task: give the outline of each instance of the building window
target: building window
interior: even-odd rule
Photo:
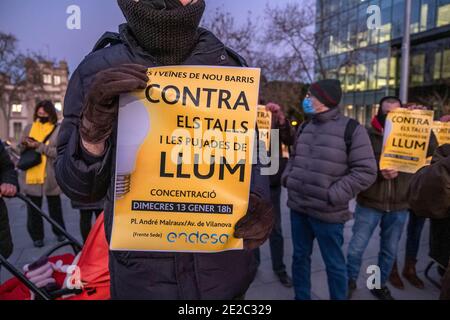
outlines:
[[[441,75],[442,57],[442,52],[437,52],[435,53],[434,62],[433,79],[435,80],[439,80],[441,79]]]
[[[380,34],[379,36],[380,40],[379,42],[381,43],[392,40],[391,39],[391,33],[392,25],[391,23],[387,23],[383,25],[382,25],[380,30]]]
[[[356,69],[356,65],[351,65],[347,67],[347,91],[354,91],[355,89],[355,81]]]
[[[450,1],[448,0],[441,0],[440,2],[440,6],[438,7],[437,22],[437,27],[438,27],[450,24]]]
[[[54,76],[54,85],[60,85],[61,83],[61,77],[59,76]]]
[[[43,76],[43,80],[44,84],[52,84],[52,76],[49,74],[44,74]]]
[[[393,38],[401,37],[403,33],[404,15],[404,7],[405,3],[404,0],[394,0],[393,3],[392,15],[393,19],[392,18],[393,28]]]
[[[388,83],[388,58],[380,58],[378,62],[378,66],[377,85],[377,89],[382,89],[387,87]]]
[[[429,7],[427,3],[423,3],[421,7],[420,16],[420,31],[423,31],[427,30],[428,23]]]
[[[346,68],[347,67],[343,66],[339,68],[339,79],[341,82],[342,86],[342,90],[345,92],[349,91],[347,89],[346,82],[347,84],[346,75]]]
[[[360,124],[365,125],[366,121],[366,106],[359,106],[358,109],[358,115],[357,119]]]
[[[344,112],[346,116],[350,117],[351,118],[355,118],[355,107],[352,105],[347,105],[345,108]]]
[[[356,76],[356,91],[363,91],[367,89],[367,69],[365,65],[363,64],[359,64],[357,65]]]
[[[12,104],[11,109],[12,113],[22,113],[22,108],[23,110],[22,104]]]
[[[395,87],[399,85],[399,81],[397,75],[397,58],[395,57],[391,57],[390,61],[389,72],[389,87]]]
[[[14,122],[13,125],[13,137],[17,142],[20,138],[22,133],[22,123],[18,122]]]
[[[450,79],[450,49],[446,49],[448,50],[444,50],[443,56],[442,71],[442,79]]]
[[[375,61],[371,62],[367,62],[369,74],[368,79],[368,88],[369,90],[373,90],[376,89],[377,71],[377,62]]]
[[[411,63],[411,85],[414,86],[419,86],[423,84],[424,82],[425,60],[425,54],[420,54],[412,56]]]
[[[392,9],[392,4],[391,0],[382,0],[381,3],[381,20],[382,24],[380,29],[379,40],[380,43],[391,40],[392,25],[391,21],[392,21],[391,13]]]
[[[55,102],[55,109],[60,112],[62,111],[62,103],[60,102]]]
[[[419,32],[420,27],[420,23],[421,13],[419,9],[420,9],[420,0],[413,0],[412,3],[411,22],[410,29],[411,33],[415,33]]]

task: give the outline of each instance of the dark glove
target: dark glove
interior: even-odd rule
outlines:
[[[95,144],[106,141],[111,134],[118,114],[118,99],[121,94],[127,93],[146,88],[148,80],[147,72],[147,68],[143,66],[134,64],[125,64],[118,67],[110,68],[97,73],[89,90],[83,110],[80,128],[80,134],[83,140],[88,143]]]
[[[250,194],[249,207],[247,214],[236,224],[234,237],[244,239],[244,248],[247,250],[252,250],[261,246],[269,237],[274,224],[273,205],[254,194]]]

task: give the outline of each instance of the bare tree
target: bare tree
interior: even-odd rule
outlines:
[[[12,114],[11,103],[18,102],[29,92],[36,91],[36,88],[42,88],[43,84],[39,68],[38,61],[44,60],[39,54],[23,54],[18,51],[17,44],[17,39],[13,35],[0,32],[0,113],[6,124],[8,124]]]
[[[314,80],[316,74],[322,78],[328,77],[328,70],[324,62],[326,57],[325,50],[331,39],[347,54],[341,56],[335,72],[339,72],[342,68],[354,64],[358,59],[357,53],[350,39],[338,39],[333,36],[336,32],[325,18],[324,7],[321,0],[317,1],[318,5],[315,5],[316,1],[310,0],[305,0],[302,2],[297,2],[289,3],[283,6],[273,6],[268,5],[265,10],[267,19],[265,41],[272,44],[273,48],[283,48],[278,57],[290,63],[285,63],[291,67],[290,73],[295,73],[300,80],[310,83]]]
[[[217,8],[213,15],[207,18],[203,22],[203,26],[209,30],[227,46],[240,54],[246,60],[249,65],[255,65],[255,59],[259,50],[257,45],[258,41],[258,29],[251,12],[249,12],[245,21],[239,25],[236,22],[234,17],[228,12],[226,12]]]
[[[241,24],[237,24],[234,17],[229,13],[223,10],[217,9],[214,14],[209,17],[203,22],[203,26],[212,31],[222,42],[245,58],[249,66],[261,68],[262,72],[261,93],[261,99],[266,102],[273,101],[285,107],[286,111],[292,114],[298,109],[298,104],[301,98],[304,86],[301,83],[303,79],[298,71],[300,69],[298,56],[287,52],[280,52],[273,43],[267,42],[262,23],[263,19],[256,17],[249,11],[245,21]],[[313,64],[313,59],[309,59],[307,63],[312,66]]]

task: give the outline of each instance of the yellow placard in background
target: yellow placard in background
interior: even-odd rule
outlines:
[[[450,143],[450,122],[445,122],[435,121],[433,125],[433,131],[436,136],[437,140],[438,140],[439,146]]]
[[[434,112],[426,110],[417,110],[397,109],[388,113],[384,134],[383,150],[380,161],[380,169],[391,169],[407,173],[415,173],[421,168],[426,165],[426,159],[432,127]]]
[[[266,109],[266,106],[259,105],[258,107],[257,122],[259,134],[259,140],[263,141],[265,144],[266,150],[268,153],[270,148],[272,121],[272,113]]]
[[[251,165],[257,112],[260,70],[248,68],[184,66],[154,68],[148,69],[149,83],[146,91],[120,97],[116,174],[116,195],[111,243],[111,250],[175,252],[215,252],[243,249],[243,241],[233,237],[235,225],[247,212],[251,177]]]

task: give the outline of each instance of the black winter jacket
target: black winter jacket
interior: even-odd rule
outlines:
[[[0,254],[6,258],[8,258],[11,254],[13,249],[13,245],[12,241],[7,210],[4,200],[0,197]],[[0,184],[6,183],[18,186],[18,181],[16,172],[13,164],[2,142],[0,140]]]
[[[232,299],[244,294],[253,280],[256,272],[256,266],[253,253],[245,251],[232,251],[224,253],[208,254],[158,253],[148,252],[110,252],[111,291],[112,298],[121,299]],[[119,34],[108,33],[99,42],[96,50],[85,58],[72,76],[65,99],[64,120],[61,127],[56,164],[57,179],[62,189],[72,200],[91,203],[105,198],[105,225],[108,241],[110,241],[112,222],[115,157],[115,139],[110,138],[104,157],[95,158],[90,156],[81,148],[78,128],[82,106],[94,76],[101,70],[127,63],[134,63],[149,66],[159,66],[151,55],[140,48],[129,31],[127,25],[121,25]],[[198,43],[183,65],[245,66],[245,62],[239,56],[228,49],[210,32],[199,28]],[[259,174],[260,166],[253,166],[251,191],[269,200],[269,179]],[[104,48],[109,43],[113,45]]]

